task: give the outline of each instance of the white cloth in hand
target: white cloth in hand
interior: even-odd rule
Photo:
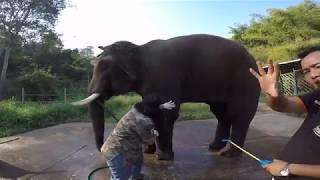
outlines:
[[[153,129],[151,131],[152,134],[158,137],[159,136],[159,132],[157,130]]]
[[[170,110],[174,108],[175,108],[175,104],[172,100],[170,101],[160,105],[160,109],[166,109]]]

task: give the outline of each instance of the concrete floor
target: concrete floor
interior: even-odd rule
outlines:
[[[53,180],[83,180],[87,179],[89,173],[94,169],[105,165],[103,157],[98,152],[95,147],[93,139],[93,134],[90,123],[73,123],[71,124],[65,124],[43,129],[33,131],[11,137],[0,138],[0,143],[14,138],[20,138],[7,143],[0,144],[0,180],[12,179]],[[259,165],[256,161],[244,154],[240,159],[231,159],[224,157],[215,156],[208,151],[208,144],[213,138],[217,121],[211,118],[210,120],[187,121],[176,122],[174,133],[174,142],[175,160],[171,162],[165,161],[157,161],[153,155],[145,155],[145,166],[143,170],[146,175],[146,179],[159,180],[190,180],[194,179],[201,180],[270,180],[271,178]],[[302,122],[302,118],[297,118],[269,111],[257,113],[250,127],[247,138],[245,148],[262,159],[272,159],[283,147]],[[109,179],[107,168],[94,173],[93,179]],[[111,132],[113,125],[107,125],[106,132],[106,136]]]

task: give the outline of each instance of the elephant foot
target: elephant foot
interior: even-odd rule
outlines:
[[[226,144],[225,146],[219,149],[214,148],[216,149],[214,149],[210,148],[210,145],[209,147],[209,151],[213,152],[214,155],[217,155],[222,156],[230,150],[231,148],[229,144]]]
[[[154,154],[156,151],[156,146],[157,145],[153,144],[148,146],[147,147],[144,151],[144,153],[150,154]]]
[[[214,153],[219,151],[226,146],[226,143],[210,143],[208,150],[211,152],[215,152]]]
[[[230,148],[230,149],[222,153],[222,156],[233,158],[237,158],[242,156],[242,151],[241,151],[238,149],[234,147],[235,148]]]
[[[215,153],[213,154],[215,155],[227,157],[233,158],[237,157],[241,157],[242,153],[241,151],[233,147],[232,148],[230,144],[226,144],[224,147],[218,150],[211,150],[211,152]]]
[[[166,152],[161,152],[161,151],[157,153],[157,159],[160,160],[166,160],[170,161],[174,160],[174,152],[168,152],[170,153]]]

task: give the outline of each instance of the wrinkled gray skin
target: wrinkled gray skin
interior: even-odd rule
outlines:
[[[95,60],[94,72],[89,89],[89,94],[98,93],[102,95],[89,104],[89,114],[93,124],[97,147],[100,148],[104,141],[104,115],[103,107],[104,101],[113,96],[124,94],[131,91],[135,92],[142,96],[152,93],[157,93],[163,96],[167,100],[173,100],[177,107],[173,110],[164,112],[162,123],[158,128],[160,135],[157,139],[156,145],[150,146],[147,152],[154,153],[157,147],[158,160],[172,160],[174,156],[172,145],[172,141],[174,122],[178,118],[179,112],[180,104],[186,102],[200,102],[207,103],[212,111],[218,119],[218,124],[214,139],[209,146],[209,150],[222,153],[231,156],[237,156],[241,154],[239,150],[233,147],[224,152],[220,151],[226,144],[220,140],[229,138],[238,145],[243,146],[249,125],[256,111],[260,92],[260,87],[257,80],[250,74],[249,68],[257,69],[254,59],[242,46],[234,42],[220,37],[202,34],[198,35],[181,36],[166,40],[154,40],[140,46],[124,41],[117,42],[109,46],[103,47],[99,47],[104,50]]]

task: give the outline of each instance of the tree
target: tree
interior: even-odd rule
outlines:
[[[267,15],[265,16],[255,14],[252,19],[249,25],[241,24],[230,28],[233,35],[232,39],[238,41],[246,46],[254,54],[256,58],[264,58],[262,59],[271,58],[275,58],[283,60],[294,58],[294,54],[302,47],[314,45],[320,43],[320,6],[315,1],[309,0],[305,0],[305,1],[295,6],[288,7],[287,9],[269,9]]]
[[[65,0],[0,0],[0,47],[5,50],[5,55],[3,60],[0,81],[0,99],[3,98],[3,93],[4,81],[6,78],[8,63],[10,56],[10,51],[15,48],[20,47],[24,44],[31,41],[36,41],[41,38],[44,34],[48,32],[53,31],[55,23],[57,19],[59,14],[65,7]]]
[[[89,58],[93,58],[94,55],[93,46],[87,46],[86,48],[80,49],[79,53],[80,53],[81,56]]]

